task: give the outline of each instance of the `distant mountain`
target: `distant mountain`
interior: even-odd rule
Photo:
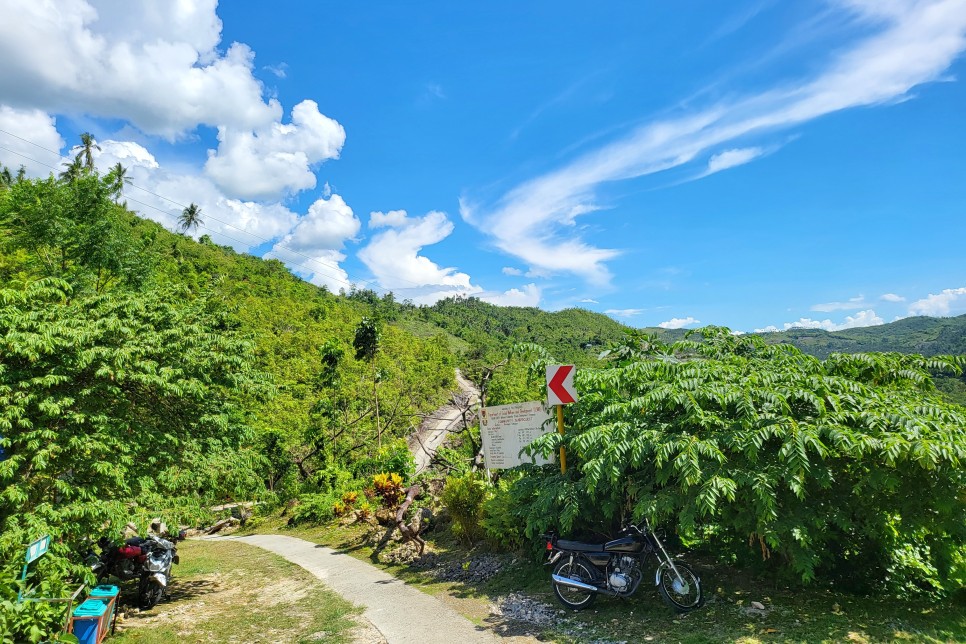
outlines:
[[[948,318],[913,317],[878,326],[858,328],[834,332],[815,329],[792,329],[788,331],[762,334],[766,342],[791,344],[810,354],[823,359],[834,352],[854,353],[859,352],[886,352],[913,353],[925,355],[966,355],[966,315]]]

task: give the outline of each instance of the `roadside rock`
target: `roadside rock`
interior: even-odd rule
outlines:
[[[437,555],[430,553],[412,562],[411,567],[415,569],[424,571],[438,581],[454,581],[478,583],[483,582],[497,574],[507,565],[508,559],[504,556],[485,554],[474,556],[464,561],[444,561]]]
[[[560,621],[557,608],[538,601],[519,593],[512,593],[507,596],[499,599],[497,604],[491,605],[491,613],[510,620],[527,622],[528,624],[545,625]]]

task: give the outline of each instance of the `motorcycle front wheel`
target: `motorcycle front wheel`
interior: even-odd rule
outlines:
[[[677,612],[686,612],[698,608],[704,599],[699,578],[689,566],[681,562],[674,562],[681,579],[668,564],[662,564],[658,572],[658,589],[664,601]]]
[[[566,586],[553,582],[554,592],[557,598],[565,607],[575,610],[584,609],[592,605],[598,593]],[[589,566],[576,559],[572,563],[568,561],[562,561],[555,567],[553,574],[587,584],[593,584],[594,575]]]
[[[138,594],[138,607],[143,610],[148,610],[157,605],[163,594],[164,588],[151,580],[150,576],[142,576],[139,583]]]

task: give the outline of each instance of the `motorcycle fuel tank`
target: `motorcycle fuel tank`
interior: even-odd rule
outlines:
[[[628,552],[635,553],[643,550],[644,544],[639,540],[632,536],[628,536],[609,541],[604,545],[604,549],[609,552]]]

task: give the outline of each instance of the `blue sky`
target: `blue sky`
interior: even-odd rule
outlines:
[[[453,294],[474,295],[495,303],[596,309],[632,326],[724,325],[740,331],[797,326],[835,329],[886,323],[910,315],[966,314],[966,87],[966,1],[832,0],[825,2],[614,2],[604,9],[568,2],[491,3],[165,2],[0,0],[0,113],[0,162],[43,177],[60,164],[85,130],[100,143],[99,167],[125,164],[135,182],[125,194],[130,207],[172,228],[183,205],[199,203],[205,225],[196,231],[243,251],[280,258],[303,277],[337,291],[352,284],[424,303]]]

